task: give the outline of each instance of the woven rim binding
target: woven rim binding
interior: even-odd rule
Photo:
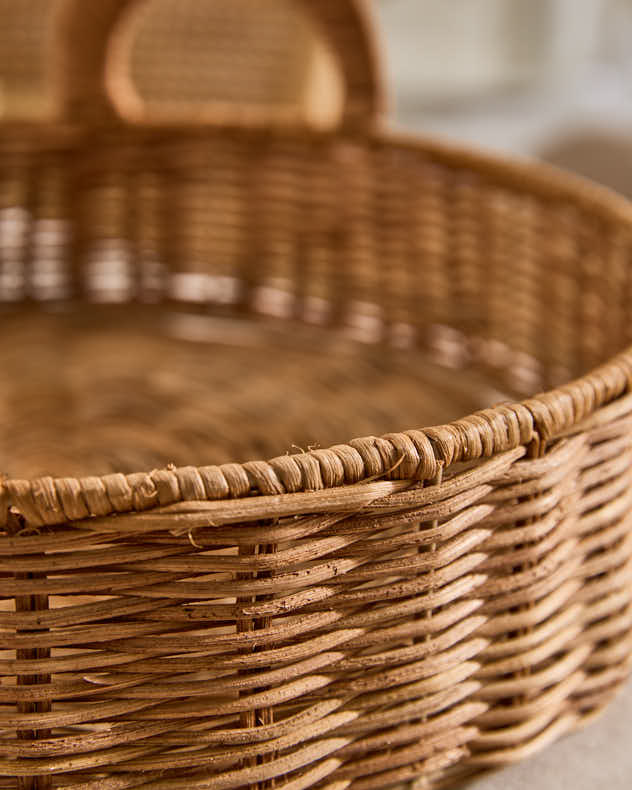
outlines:
[[[264,505],[276,515],[353,509],[419,481],[435,478],[440,466],[494,456],[534,443],[544,443],[577,428],[601,407],[629,391],[632,378],[632,348],[569,385],[517,403],[499,405],[444,425],[375,437],[355,438],[348,443],[295,455],[285,455],[269,460],[211,466],[158,469],[148,472],[74,478],[41,478],[30,481],[5,479],[0,488],[0,525],[5,526],[11,506],[33,527],[172,505],[177,502],[235,500],[222,503],[221,513],[232,519],[255,520],[263,517]],[[386,477],[398,482],[349,489],[349,485]],[[257,495],[246,509],[241,500]],[[260,497],[274,498],[263,504]]]

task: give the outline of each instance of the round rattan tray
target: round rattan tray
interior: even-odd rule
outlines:
[[[502,160],[377,129],[377,90],[367,89],[368,49],[344,47],[368,25],[364,8],[353,3],[304,2],[340,59],[347,100],[336,130],[320,131],[287,124],[119,120],[107,78],[110,34],[121,23],[125,0],[89,6],[74,0],[60,13],[57,73],[64,112],[57,123],[0,126],[0,289],[2,334],[0,408],[0,788],[98,790],[257,787],[371,790],[410,782],[415,788],[440,787],[526,756],[587,721],[605,705],[629,673],[632,650],[632,415],[630,330],[632,207],[621,197],[548,168]]]

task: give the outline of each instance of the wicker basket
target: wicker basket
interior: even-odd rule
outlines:
[[[0,297],[3,301],[1,370],[0,608],[0,787],[101,790],[258,787],[368,790],[413,781],[415,788],[442,786],[527,756],[591,718],[628,676],[632,651],[632,352],[622,350],[631,341],[632,209],[622,198],[544,167],[508,162],[376,130],[369,47],[348,47],[367,20],[354,3],[306,1],[343,68],[346,104],[336,131],[279,126],[117,120],[106,44],[126,1],[72,2],[60,16],[57,73],[66,115],[57,124],[5,125],[0,130]]]

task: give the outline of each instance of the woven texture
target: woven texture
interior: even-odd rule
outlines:
[[[0,18],[2,22],[0,29],[0,119],[11,117],[29,118],[50,113],[52,109],[48,95],[46,69],[50,62],[51,0],[21,0],[17,3],[12,0],[0,0]]]
[[[257,117],[303,119],[327,125],[334,121],[344,100],[339,70],[347,71],[347,106],[353,105],[353,113],[375,112],[381,101],[373,42],[367,17],[346,1],[321,3],[313,12],[308,3],[291,0],[146,0],[131,7],[111,38],[109,79],[119,110],[134,118],[187,118],[192,119]],[[11,120],[49,117],[59,112],[59,105],[69,100],[57,78],[54,47],[60,28],[66,28],[67,45],[78,52],[85,47],[83,64],[75,75],[76,82],[90,58],[90,18],[97,20],[117,9],[120,3],[110,0],[84,4],[79,19],[66,17],[66,0],[0,0],[0,117]],[[327,26],[332,14],[336,24]]]
[[[546,168],[508,162],[374,130],[373,113],[348,86],[339,129],[325,132],[298,127],[121,122],[106,77],[109,34],[122,20],[104,0],[95,16],[81,16],[85,3],[69,2],[60,20],[60,40],[85,28],[76,49],[57,54],[66,122],[0,126],[0,283],[3,387],[0,396],[0,787],[30,790],[154,788],[371,790],[409,783],[416,789],[442,787],[527,756],[594,717],[629,674],[632,652],[632,368],[630,302],[632,291],[632,207],[620,197]],[[356,12],[333,3],[323,30],[337,58]]]

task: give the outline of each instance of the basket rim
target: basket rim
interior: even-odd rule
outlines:
[[[632,390],[632,345],[595,368],[568,383],[526,399],[502,403],[441,425],[355,439],[329,448],[310,450],[301,454],[216,466],[168,468],[125,474],[63,478],[44,477],[28,480],[0,477],[0,527],[7,527],[10,511],[22,515],[30,528],[153,509],[177,512],[179,503],[221,501],[222,513],[234,513],[234,521],[271,517],[253,507],[244,511],[244,499],[253,499],[280,515],[341,509],[353,510],[390,493],[436,478],[442,468],[461,461],[475,461],[528,447],[535,453],[550,440],[583,430],[598,410],[609,404],[608,417],[615,417],[632,410],[631,398],[621,398]],[[493,184],[514,186],[549,200],[566,200],[593,213],[596,218],[617,222],[632,234],[632,202],[605,187],[541,162],[497,155],[396,130],[378,130],[362,134],[304,130],[306,136],[335,141],[356,140],[374,146],[423,152],[429,159],[494,179]],[[150,125],[138,125],[138,131],[156,129]],[[42,134],[42,124],[37,125],[38,136]],[[315,475],[320,486],[312,487]],[[191,131],[204,133],[197,125]]]

